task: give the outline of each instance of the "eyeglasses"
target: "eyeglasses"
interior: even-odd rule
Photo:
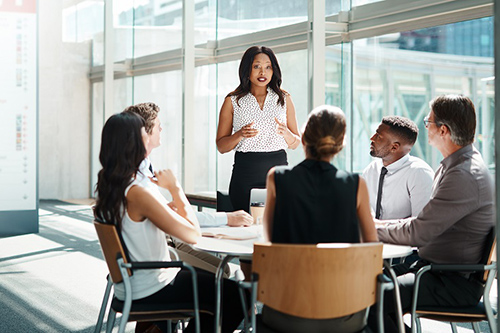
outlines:
[[[429,125],[429,123],[437,123],[433,121],[430,121],[428,116],[427,116],[423,119],[424,125],[427,129]]]

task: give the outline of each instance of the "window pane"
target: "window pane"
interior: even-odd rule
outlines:
[[[143,1],[131,0],[121,0],[113,2],[114,8],[115,41],[115,57],[116,61],[123,60],[127,58],[135,58],[156,53],[180,48],[182,44],[182,0],[166,1],[142,0]]]
[[[341,0],[326,0],[325,3],[325,14],[326,16],[338,14],[340,10],[341,11],[345,11],[349,10],[349,1]]]
[[[310,111],[308,108],[308,85],[307,54],[307,50],[301,50],[290,52],[277,54],[278,59],[282,73],[282,88],[288,92],[289,92],[295,107],[296,114],[299,131],[305,122]],[[301,144],[294,150],[287,149],[288,161],[289,165],[295,165],[299,163],[305,158]]]
[[[427,133],[422,121],[429,111],[428,104],[431,99],[442,94],[463,94],[471,98],[475,105],[478,116],[477,139],[475,144],[481,151],[487,164],[493,164],[493,128],[491,124],[493,115],[493,87],[492,83],[493,69],[492,46],[493,42],[492,17],[476,20],[382,36],[354,42],[354,72],[353,133],[354,151],[359,153],[353,162],[354,170],[360,171],[370,162],[369,151],[370,138],[384,115],[401,115],[414,120],[419,127],[419,136],[411,154],[423,158],[435,169],[443,158],[437,150],[428,146]]]
[[[235,89],[239,83],[238,72],[239,60],[218,64],[216,69],[218,74],[217,79],[217,118],[220,111],[220,107],[221,107],[227,94]],[[217,189],[219,190],[228,191],[234,157],[234,152],[232,151],[224,154],[217,153]]]
[[[92,139],[91,146],[91,193],[93,196],[93,192],[97,183],[97,176],[101,166],[99,159],[99,155],[101,142],[101,137],[102,129],[104,125],[104,112],[103,108],[104,104],[104,86],[102,82],[97,82],[92,85],[92,107],[91,138]]]
[[[216,70],[215,65],[208,65],[195,68],[195,102],[194,113],[191,115],[186,115],[185,123],[186,133],[186,142],[193,143],[187,146],[189,150],[185,152],[185,188],[186,192],[191,193],[210,192],[215,193],[216,189],[216,165],[217,151],[215,141],[217,126],[216,121],[218,112],[216,104],[216,92],[215,85],[212,83],[216,81]]]
[[[217,17],[218,34],[217,39],[223,39],[229,37],[246,34],[254,32],[287,25],[307,20],[308,4],[308,0],[288,0],[290,1],[270,0],[236,1],[232,0],[218,0]]]
[[[350,137],[351,129],[349,125],[351,121],[351,115],[349,111],[349,104],[350,98],[349,91],[350,71],[350,53],[351,43],[343,43],[339,45],[328,46],[326,50],[326,59],[325,63],[326,67],[325,84],[325,104],[336,106],[342,109],[345,113],[347,122],[346,137],[346,145],[337,156],[333,160],[334,165],[341,169],[350,169],[351,153],[352,149],[351,144],[348,139]]]
[[[134,99],[133,104],[144,102],[152,102],[156,104],[160,107],[159,117],[161,122],[162,129],[161,136],[161,146],[153,150],[150,157],[155,169],[171,169],[180,181],[182,178],[182,110],[181,71],[167,72],[141,76],[136,77],[134,81]]]

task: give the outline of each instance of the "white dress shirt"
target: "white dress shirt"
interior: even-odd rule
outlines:
[[[227,225],[227,214],[223,212],[203,212],[195,211],[200,227],[217,227]],[[139,167],[139,171],[138,178],[143,177],[140,181],[146,185],[150,185],[156,187],[156,185],[151,182],[149,178],[153,176],[153,174],[150,169],[151,163],[149,158],[145,158],[141,163]]]
[[[428,164],[419,158],[407,154],[401,158],[386,167],[388,171],[384,179],[381,203],[381,220],[390,219],[397,219],[417,216],[430,199],[432,186],[433,182],[434,172]],[[381,159],[377,158],[367,166],[363,172],[362,176],[366,181],[370,198],[370,205],[373,216],[376,208],[379,178],[383,164]]]

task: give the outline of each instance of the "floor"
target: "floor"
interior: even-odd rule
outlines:
[[[93,332],[105,286],[106,266],[102,258],[99,245],[92,222],[91,201],[87,200],[66,202],[54,200],[41,200],[40,205],[40,233],[12,237],[0,238],[0,333],[35,332]],[[423,332],[434,333],[451,332],[450,326],[444,323],[422,320]],[[470,324],[460,324],[458,332],[472,332]],[[481,325],[481,332],[490,332],[487,325],[484,321]],[[127,332],[134,332],[134,323],[128,323]],[[492,301],[496,304],[496,285],[491,295]]]

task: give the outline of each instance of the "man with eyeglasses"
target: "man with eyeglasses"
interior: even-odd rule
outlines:
[[[362,175],[367,184],[372,212],[374,217],[382,220],[412,217],[417,215],[427,203],[430,198],[434,172],[428,164],[419,158],[409,155],[417,139],[418,133],[418,126],[408,118],[397,116],[385,116],[382,120],[375,133],[370,139],[370,155],[377,158],[365,168]]]
[[[416,217],[390,221],[377,221],[377,229],[379,238],[382,242],[414,246],[418,247],[420,260],[410,267],[400,267],[398,281],[400,287],[403,310],[409,310],[414,282],[414,273],[425,263],[452,264],[478,264],[481,259],[488,233],[495,224],[495,216],[493,196],[494,191],[492,179],[480,153],[473,146],[476,123],[475,107],[469,98],[461,95],[442,95],[430,102],[430,113],[424,120],[428,133],[428,143],[439,150],[444,158],[435,174],[430,201]],[[432,272],[423,275],[419,292],[419,304],[429,306],[469,306],[477,304],[482,294],[483,285],[468,273],[457,273],[441,274]],[[394,318],[390,307],[391,296],[387,296],[387,309],[390,320]]]

